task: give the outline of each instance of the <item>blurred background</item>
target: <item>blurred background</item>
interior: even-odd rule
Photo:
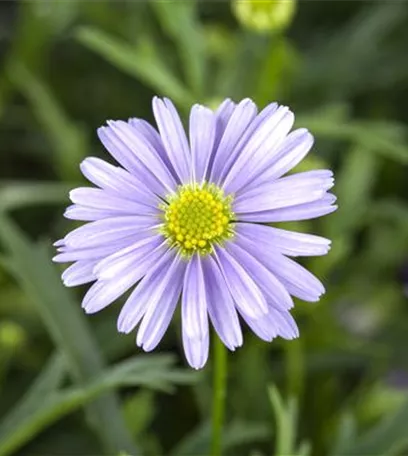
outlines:
[[[334,241],[329,256],[303,261],[326,284],[327,294],[318,304],[297,303],[295,313],[302,334],[298,341],[265,343],[246,333],[244,346],[229,357],[227,413],[224,435],[224,455],[277,456],[408,455],[408,194],[407,190],[408,138],[408,2],[384,1],[213,1],[12,1],[0,2],[0,455],[209,455],[212,360],[198,374],[186,366],[179,338],[178,316],[155,354],[145,355],[135,346],[134,336],[116,334],[116,321],[121,301],[97,315],[85,317],[79,303],[86,287],[66,290],[58,277],[63,269],[51,263],[52,243],[75,226],[62,217],[68,190],[83,183],[78,164],[88,154],[108,158],[94,132],[106,119],[151,118],[151,98],[155,94],[171,97],[185,117],[194,101],[214,107],[224,98],[252,97],[261,108],[273,100],[289,105],[297,116],[296,125],[309,128],[316,138],[314,150],[299,168],[334,168],[340,210],[322,220],[290,224],[291,228],[320,234]]]

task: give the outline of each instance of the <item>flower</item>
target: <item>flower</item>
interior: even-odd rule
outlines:
[[[117,326],[120,332],[129,333],[139,324],[136,343],[147,351],[154,350],[168,328],[181,295],[182,338],[186,357],[191,366],[198,369],[206,363],[209,347],[209,319],[225,346],[232,350],[242,345],[242,333],[239,315],[259,338],[269,341],[278,336],[290,340],[298,336],[297,326],[289,311],[293,306],[291,295],[307,301],[318,301],[325,288],[312,274],[288,257],[327,254],[331,242],[321,237],[283,230],[265,223],[311,219],[335,211],[335,197],[327,192],[334,184],[332,172],[327,170],[309,171],[282,177],[305,157],[313,143],[313,136],[305,129],[291,130],[295,117],[287,107],[272,103],[258,114],[256,105],[248,98],[237,104],[227,99],[214,111],[200,105],[194,105],[190,112],[188,141],[178,114],[171,100],[154,98],[153,108],[158,130],[144,120],[110,121],[98,130],[99,139],[121,167],[114,166],[98,158],[86,158],[80,165],[83,175],[98,188],[76,188],[69,193],[72,204],[65,212],[66,218],[89,222],[71,232],[55,244],[59,251],[54,262],[75,262],[63,272],[62,279],[67,287],[95,281],[85,295],[82,306],[87,313],[98,312],[129,290],[133,288],[120,313]]]

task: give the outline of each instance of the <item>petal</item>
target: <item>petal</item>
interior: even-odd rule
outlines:
[[[62,277],[63,282],[65,286],[70,287],[81,285],[96,280],[96,277],[93,273],[93,269],[96,263],[96,260],[81,260],[83,261],[78,261],[70,266],[63,272]]]
[[[109,193],[123,198],[133,200],[142,204],[157,207],[159,202],[158,198],[143,184],[135,177],[120,167],[114,166],[96,157],[88,157],[79,165],[83,174],[88,180]]]
[[[231,155],[238,143],[243,141],[243,135],[257,114],[257,106],[249,99],[244,99],[236,106],[227,124],[214,156],[214,159],[209,180],[215,183],[219,183],[222,171],[226,161]]]
[[[166,151],[175,170],[181,182],[184,183],[190,182],[191,160],[191,156],[185,132],[179,116],[176,109],[170,100],[166,98],[162,100],[157,97],[153,97],[153,111],[161,138]]]
[[[269,303],[281,310],[287,310],[293,307],[293,301],[286,289],[279,281],[266,267],[250,254],[236,243],[232,242],[228,242],[226,245],[226,249],[231,255],[251,276],[254,281],[260,289]]]
[[[209,342],[209,332],[207,311],[208,307],[205,286],[205,282],[201,258],[198,254],[194,254],[191,258],[187,266],[184,280],[182,300],[182,332],[183,344],[187,360],[191,366],[197,369],[202,368],[208,358]]]
[[[290,294],[306,301],[314,302],[319,300],[320,296],[324,294],[325,290],[321,282],[312,274],[300,265],[288,258],[268,248],[263,244],[258,244],[248,240],[240,236],[239,243],[240,246],[252,255],[260,262],[270,270],[285,287]]]
[[[139,278],[134,270],[129,270],[128,272],[111,280],[103,281],[99,280],[89,288],[82,301],[82,306],[86,313],[95,313],[110,305],[114,301],[118,298],[134,285],[135,285]]]
[[[137,334],[137,344],[147,351],[153,350],[161,340],[170,323],[179,299],[182,287],[186,263],[180,256],[176,256],[172,263],[162,269],[165,273],[161,280],[161,293],[157,293],[157,286],[148,296],[148,306]],[[159,295],[158,299],[151,299],[155,297]]]
[[[107,244],[126,237],[130,237],[134,240],[148,236],[157,232],[157,226],[159,221],[153,217],[145,216],[121,216],[119,217],[109,218],[89,223],[82,226],[70,232],[64,239],[66,247],[77,248],[89,248],[103,244]]]
[[[275,209],[267,211],[253,212],[249,212],[239,215],[239,221],[256,222],[284,222],[306,220],[315,218],[332,213],[337,209],[337,206],[332,204],[337,200],[335,196],[329,193],[318,200],[310,203],[306,203],[283,208]]]
[[[114,253],[98,262],[94,269],[94,273],[100,280],[109,280],[124,274],[128,270],[133,269],[138,272],[139,278],[143,276],[148,267],[160,258],[167,249],[167,247],[161,235],[150,236],[138,240],[134,243]]]
[[[277,109],[270,109],[270,112],[263,120],[253,132],[251,136],[246,143],[236,160],[232,161],[223,183],[224,190],[228,193],[235,193],[249,182],[252,177],[263,167],[264,163],[274,157],[279,149],[279,147],[289,132],[293,125],[294,117],[293,113],[285,106],[281,106]]]
[[[208,312],[212,323],[218,335],[224,344],[232,351],[237,347],[241,346],[243,342],[242,333],[236,309],[231,294],[225,285],[224,279],[215,260],[210,255],[203,260],[203,265],[205,280],[207,298]]]
[[[127,300],[120,313],[117,324],[118,331],[126,333],[131,332],[140,321],[145,314],[149,306],[157,306],[168,285],[168,277],[166,281],[166,276],[175,256],[174,250],[167,249],[162,255],[161,258],[152,265],[148,273],[143,278]]]
[[[118,239],[108,244],[101,245],[89,248],[74,249],[69,247],[63,246],[58,249],[60,253],[53,258],[54,262],[62,263],[75,261],[86,260],[98,260],[102,258],[106,257],[118,251],[127,247],[132,244],[133,240],[132,238],[124,238],[122,239]]]
[[[111,210],[111,211],[107,210],[97,209],[79,205],[74,204],[67,207],[64,213],[64,217],[68,219],[82,221],[92,221],[101,220],[107,218],[111,218],[116,216],[119,214],[115,211]]]
[[[256,224],[244,223],[237,223],[235,229],[237,235],[245,237],[254,243],[258,243],[266,245],[271,249],[277,249],[281,254],[292,256],[314,256],[327,254],[330,249],[331,241],[322,237],[313,235],[279,229],[274,227]]]
[[[217,147],[219,144],[230,119],[237,105],[231,100],[227,98],[220,105],[214,113],[216,117],[216,135],[214,143],[214,147]]]
[[[320,172],[316,171],[305,172],[285,177],[271,183],[266,183],[254,189],[241,194],[234,200],[233,209],[236,214],[251,213],[255,212],[268,211],[275,209],[288,207],[311,202],[321,199],[325,195],[326,191],[334,185],[333,175],[331,171],[321,170]],[[238,220],[242,218],[238,215]]]
[[[182,332],[182,337],[184,350],[186,358],[191,367],[195,369],[200,369],[205,365],[208,358],[209,348],[209,332],[206,333],[202,339],[196,338],[190,338],[186,333],[184,322],[183,321]]]
[[[100,127],[97,131],[99,138],[105,147],[116,160],[133,175],[140,181],[145,183],[148,188],[154,193],[158,195],[162,195],[167,193],[169,189],[153,172],[154,168],[147,168],[145,164],[139,159],[138,152],[134,147],[139,146],[138,142],[135,144],[131,144],[131,141],[118,131],[117,127],[113,130],[114,123],[110,121],[110,126]],[[143,151],[152,156],[159,155],[149,147]],[[142,137],[139,142],[145,143]],[[133,129],[129,124],[128,129]]]
[[[147,215],[152,214],[154,215],[159,213],[159,209],[142,204],[115,196],[111,195],[104,190],[95,188],[86,188],[77,188],[70,191],[69,196],[72,202],[80,205],[102,210],[125,214],[138,215]]]
[[[182,302],[182,314],[183,330],[188,338],[192,338],[203,339],[208,330],[207,305],[205,283],[201,258],[198,254],[194,254],[191,258],[187,266],[184,280]]]
[[[313,146],[314,140],[313,136],[309,133],[307,129],[297,129],[289,134],[280,145],[275,154],[273,154],[257,172],[254,178],[251,179],[251,183],[246,186],[245,191],[258,187],[261,184],[265,182],[270,182],[284,175],[299,163],[300,163]]]
[[[267,317],[270,322],[277,326],[278,330],[278,335],[284,339],[291,340],[299,337],[299,331],[296,323],[292,316],[289,312],[282,312],[271,307]]]
[[[267,313],[267,304],[264,296],[257,285],[241,265],[223,248],[215,247],[215,251],[217,262],[222,273],[227,286],[234,300],[237,307],[241,313],[253,318],[257,318]]]
[[[256,336],[265,341],[270,342],[278,336],[278,329],[275,323],[270,321],[267,314],[266,314],[258,318],[251,318],[245,315],[241,315],[250,328],[255,334]]]
[[[149,141],[147,141],[144,135],[140,135],[137,130],[126,122],[122,121],[108,121],[108,125],[112,134],[114,134],[122,143],[126,145],[129,150],[133,152],[133,156],[141,163],[142,163],[146,170],[151,172],[152,175],[169,191],[173,190],[177,185],[170,171],[165,164],[158,153]]]
[[[253,118],[246,128],[242,133],[238,140],[224,161],[221,165],[219,172],[219,181],[220,185],[224,181],[225,177],[228,173],[231,168],[237,160],[246,144],[250,141],[253,135],[257,130],[265,121],[268,118],[276,111],[278,107],[277,103],[271,103],[265,108],[257,115],[255,114]]]
[[[142,119],[133,118],[129,119],[129,123],[138,133],[138,134],[143,136],[145,140],[151,144],[151,145],[158,154],[164,163],[170,171],[175,180],[179,183],[179,181],[169,157],[165,149],[160,136],[156,129],[146,121]]]
[[[189,126],[190,126],[190,144],[192,160],[193,182],[202,183],[205,178],[211,155],[213,148],[216,129],[216,120],[215,116],[211,110],[200,105],[194,105],[191,110]]]
[[[213,147],[209,161],[206,175],[206,179],[209,180],[216,152],[230,118],[237,104],[226,98],[220,105],[214,113],[216,120],[216,130]]]

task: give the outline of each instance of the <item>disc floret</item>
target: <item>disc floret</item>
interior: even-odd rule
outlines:
[[[173,247],[178,247],[185,256],[190,256],[196,252],[205,255],[212,252],[213,244],[219,244],[233,236],[233,223],[234,215],[231,208],[232,196],[224,196],[223,190],[213,184],[191,184],[180,186],[177,192],[167,198],[167,204],[163,204],[164,218],[163,233]]]

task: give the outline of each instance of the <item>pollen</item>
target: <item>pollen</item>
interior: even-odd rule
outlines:
[[[212,184],[204,184],[200,185],[192,184],[180,186],[177,192],[165,198],[167,202],[160,205],[163,211],[164,223],[162,227],[162,232],[172,246],[178,248],[184,255],[189,257],[196,252],[206,255],[212,252],[214,244],[220,244],[234,235],[234,215],[231,209],[232,196],[225,196],[220,188]]]

